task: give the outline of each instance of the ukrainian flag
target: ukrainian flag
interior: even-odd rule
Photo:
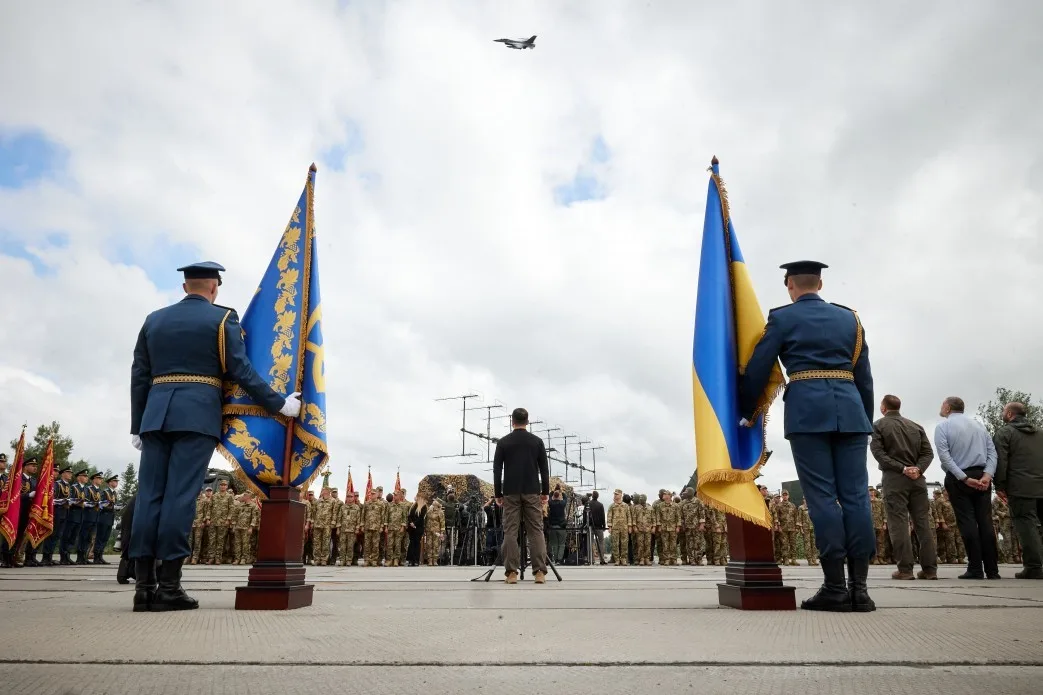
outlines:
[[[771,518],[762,497],[753,481],[768,457],[765,438],[766,413],[784,383],[781,369],[777,362],[754,417],[752,427],[739,426],[739,380],[767,323],[753,289],[730,217],[727,196],[715,156],[712,163],[704,223],[693,346],[693,385],[698,497],[710,506],[765,527],[771,528]]]
[[[301,414],[292,421],[280,415],[272,416],[261,406],[254,403],[243,389],[234,383],[225,382],[222,437],[217,449],[236,467],[236,474],[265,499],[272,485],[300,487],[309,484],[328,460],[322,313],[314,219],[314,190],[316,167],[312,163],[303,191],[271,261],[241,321],[248,356],[257,371],[281,395],[301,391]]]

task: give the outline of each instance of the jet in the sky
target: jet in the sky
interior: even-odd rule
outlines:
[[[526,49],[534,49],[534,43],[536,38],[536,34],[527,39],[511,39],[501,38],[494,41],[502,43],[508,48],[521,50]]]

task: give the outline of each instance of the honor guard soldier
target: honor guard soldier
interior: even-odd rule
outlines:
[[[34,499],[38,481],[38,461],[36,457],[29,457],[23,463],[23,468],[21,476],[19,518],[12,566],[17,567],[25,566],[34,567],[39,565],[35,558],[35,549],[27,541],[25,533],[29,523],[30,512]]]
[[[822,287],[821,272],[827,265],[813,261],[800,261],[780,266],[787,272],[784,279],[792,304],[770,310],[765,330],[746,367],[740,390],[741,425],[749,425],[776,361],[780,359],[790,378],[783,399],[785,403],[784,425],[816,535],[825,581],[818,593],[801,604],[803,609],[840,612],[876,610],[866,586],[869,564],[876,548],[868,494],[867,446],[874,412],[873,385],[864,331],[856,312],[846,307],[826,302],[817,294]],[[845,581],[845,559],[850,589]]]
[[[104,560],[103,555],[114,525],[117,498],[116,491],[118,484],[118,476],[112,476],[106,482],[106,487],[101,490],[101,497],[98,522],[94,547],[93,563],[105,565],[110,563]]]
[[[88,469],[77,471],[76,476],[77,481],[71,485],[68,504],[69,510],[60,546],[61,558],[61,564],[66,565],[74,564],[71,558],[71,553],[78,550],[79,535],[83,520],[88,476]]]
[[[81,565],[89,564],[87,560],[88,551],[92,550],[91,541],[97,535],[102,497],[101,482],[104,476],[100,473],[95,473],[91,478],[91,484],[84,489],[84,496],[83,515],[80,530],[76,564]]]
[[[299,393],[281,396],[259,376],[247,357],[243,334],[236,311],[214,304],[225,268],[214,262],[201,262],[177,269],[185,275],[183,300],[147,315],[135,345],[131,377],[131,444],[141,452],[138,489],[129,556],[135,561],[136,590],[133,603],[135,611],[161,611],[195,609],[199,602],[185,594],[180,585],[182,564],[190,554],[189,533],[192,526],[196,499],[221,434],[224,379],[235,382],[247,392],[253,401],[271,413],[293,418],[300,413]],[[162,563],[157,577],[156,560]]]
[[[53,566],[53,553],[57,546],[59,550],[60,560],[66,560],[64,549],[60,544],[63,537],[66,522],[69,512],[69,503],[72,475],[72,467],[59,468],[55,464],[55,469],[58,473],[54,482],[54,525],[51,533],[43,544],[43,555],[42,566]]]

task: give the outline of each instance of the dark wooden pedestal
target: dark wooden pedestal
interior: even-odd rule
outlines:
[[[734,516],[727,515],[730,560],[726,567],[726,583],[718,584],[719,604],[743,610],[796,610],[794,587],[783,586],[781,569],[774,560],[774,547],[770,530]]]
[[[287,610],[310,606],[312,602],[314,585],[305,584],[305,568],[302,563],[305,505],[299,501],[299,490],[291,487],[272,487],[268,500],[262,501],[258,541],[257,558],[249,573],[248,584],[236,588],[236,610]]]

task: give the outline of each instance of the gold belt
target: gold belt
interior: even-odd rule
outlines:
[[[790,382],[814,379],[840,379],[854,381],[854,376],[853,372],[842,370],[809,370],[794,373],[788,376]]]
[[[189,383],[209,385],[219,389],[223,386],[221,379],[214,377],[198,375],[176,374],[162,376],[152,379],[152,385],[178,383]]]

